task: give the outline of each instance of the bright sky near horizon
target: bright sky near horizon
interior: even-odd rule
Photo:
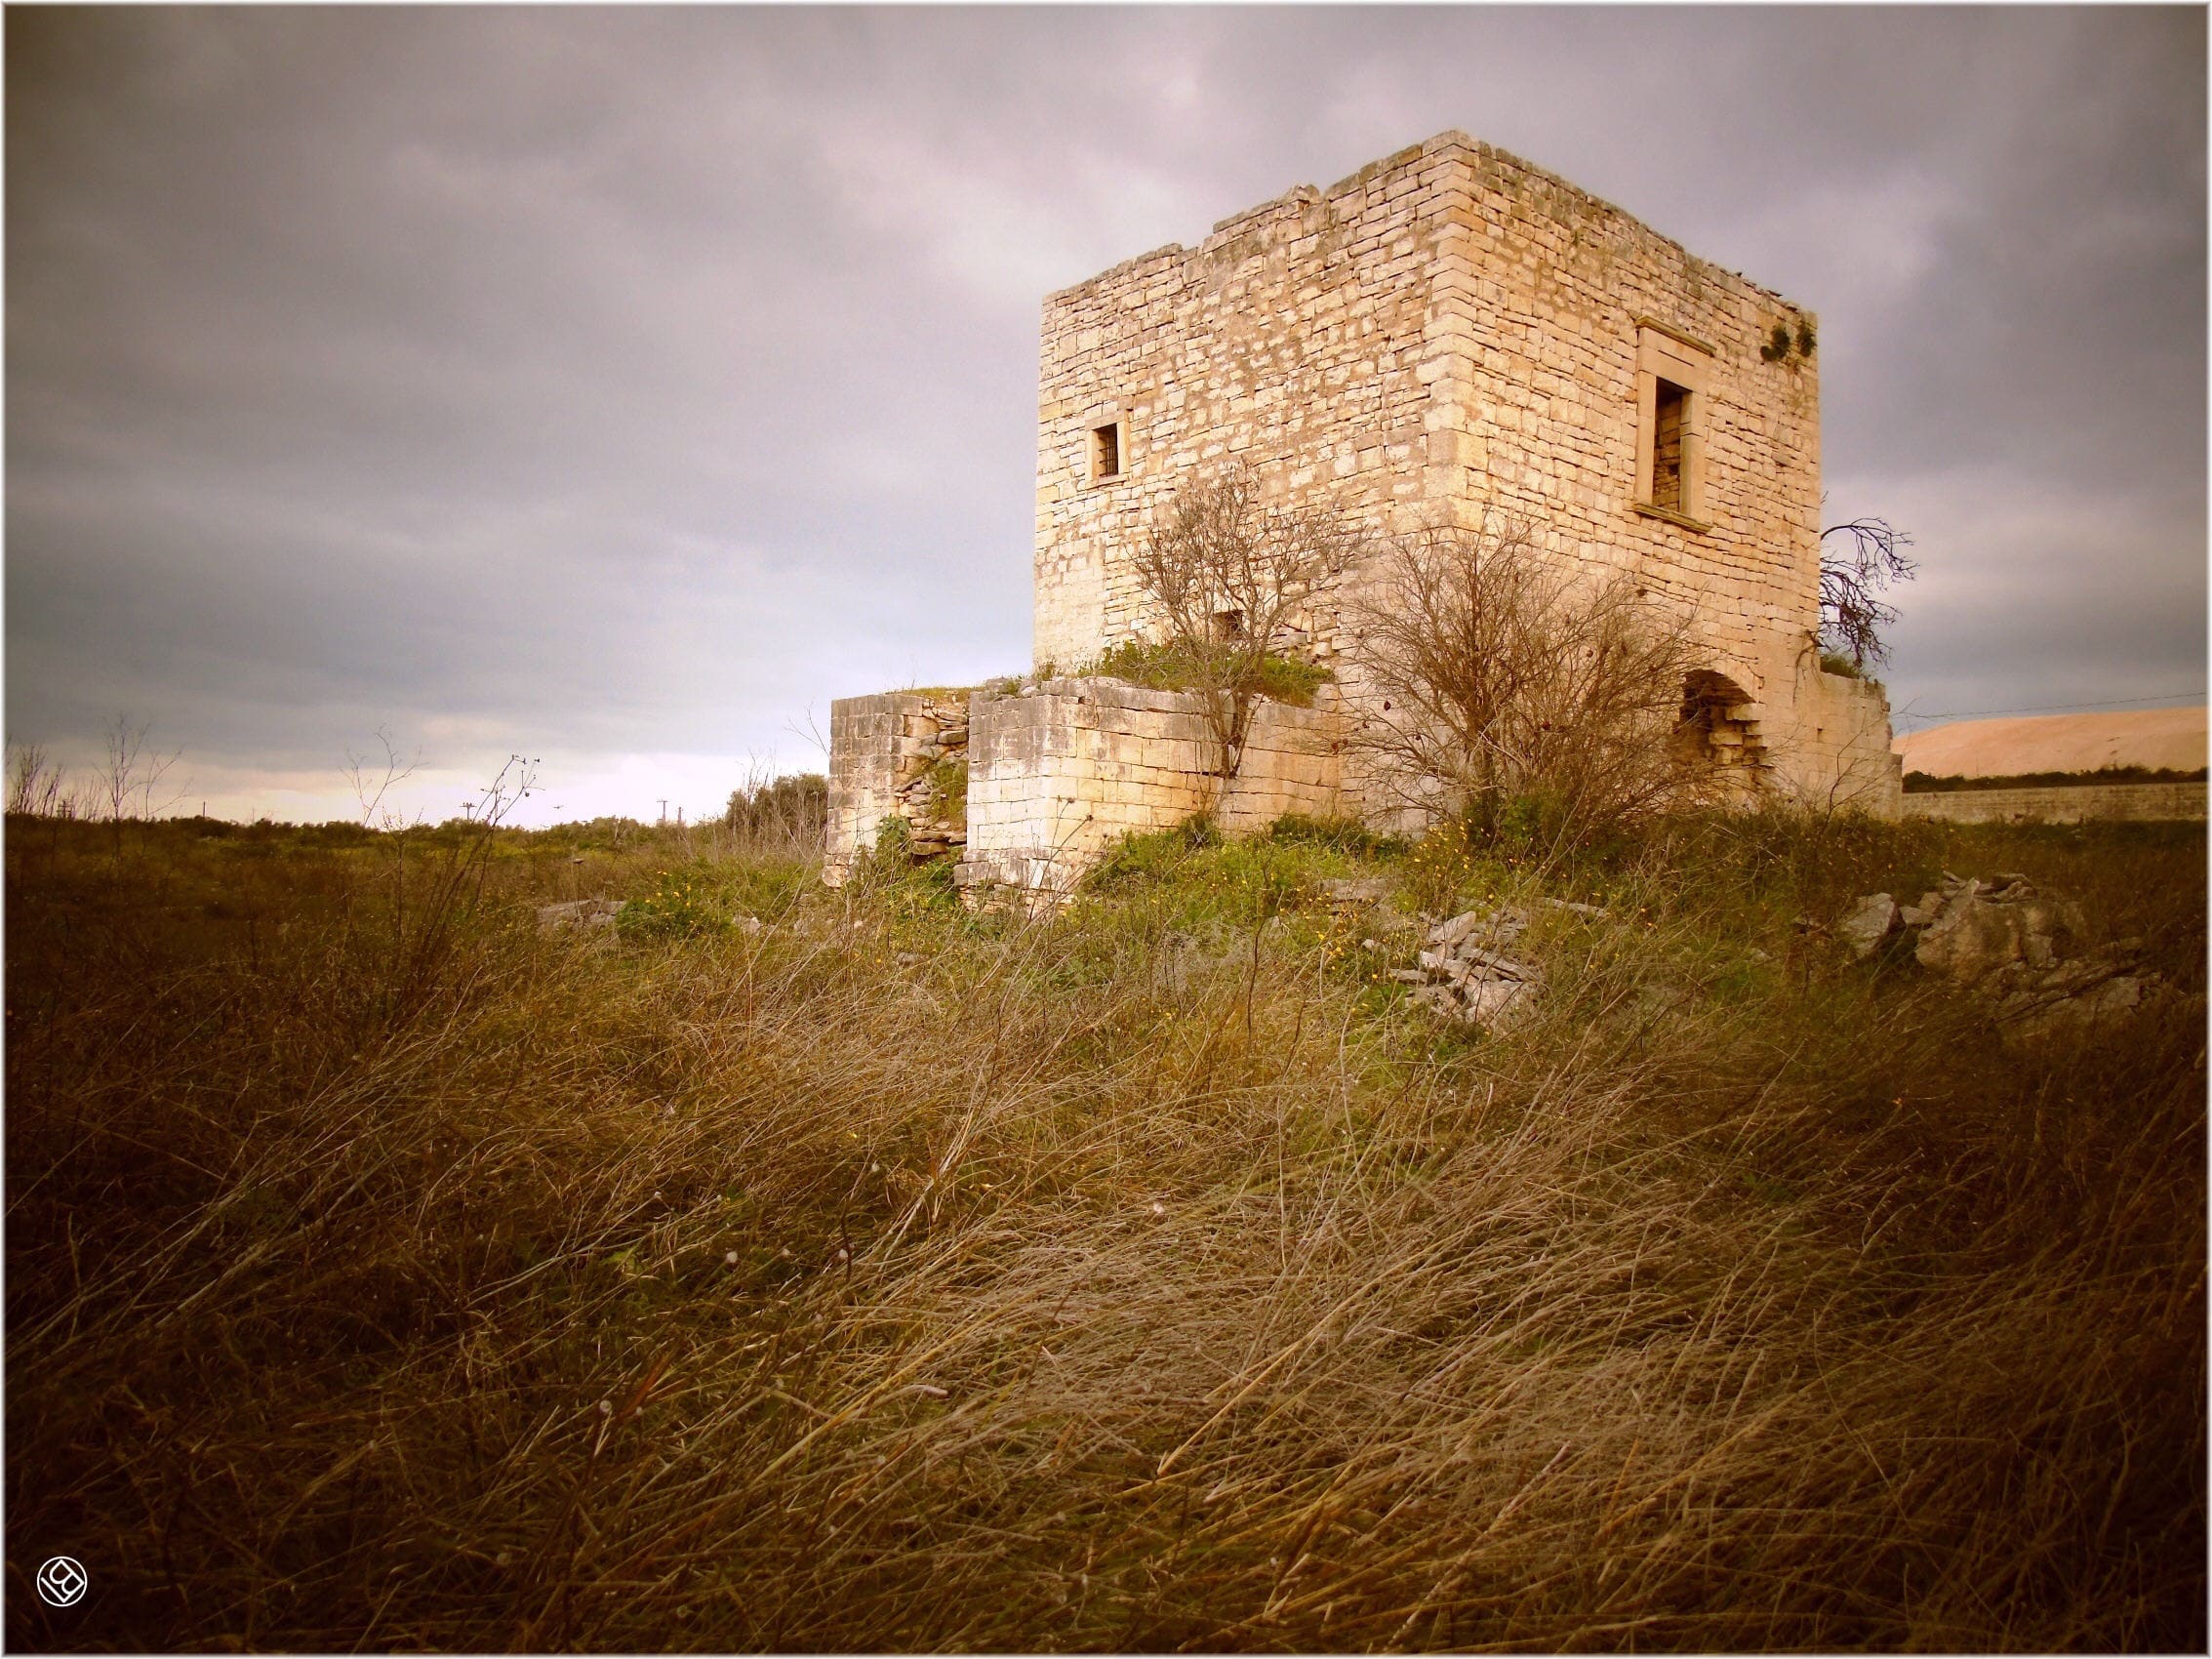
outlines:
[[[1037,325],[1042,295],[1291,188],[1321,184],[1448,127],[1502,144],[1819,312],[1828,519],[1879,513],[1915,537],[1887,678],[1902,719],[2072,705],[2196,701],[2205,687],[2205,14],[2201,8],[16,8],[6,15],[6,734],[85,766],[117,712],[151,723],[186,810],[307,820],[357,815],[343,766],[385,734],[419,765],[401,804],[444,818],[517,750],[540,759],[531,819],[713,812],[750,768],[815,769],[830,698],[912,683],[959,683],[1027,666]]]

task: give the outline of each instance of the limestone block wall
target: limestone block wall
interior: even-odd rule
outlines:
[[[1431,270],[1449,234],[1454,198],[1418,165],[1401,165],[1322,195],[1308,186],[1222,222],[1196,251],[1169,245],[1045,301],[1040,384],[1034,646],[1038,664],[1072,665],[1143,630],[1148,608],[1127,561],[1147,524],[1188,474],[1233,454],[1266,465],[1294,490],[1329,495],[1350,516],[1380,527],[1388,505],[1422,492],[1430,388],[1423,375]],[[1124,433],[1117,475],[1096,477],[1091,435],[1110,422]]]
[[[1829,731],[1831,698],[1799,671],[1817,630],[1819,471],[1817,336],[1813,315],[1769,290],[1698,258],[1612,206],[1497,148],[1450,132],[1368,167],[1323,191],[1307,185],[1222,222],[1198,248],[1159,248],[1045,301],[1040,369],[1034,641],[1037,662],[1066,668],[1150,627],[1154,619],[1130,561],[1147,527],[1185,480],[1231,456],[1251,462],[1280,491],[1384,532],[1428,521],[1473,525],[1494,510],[1525,519],[1552,557],[1627,572],[1655,602],[1684,614],[1711,668],[1739,687],[1771,749],[1816,751],[1833,738],[1799,738],[1800,723]],[[1313,649],[1340,676],[1334,696],[1354,719],[1367,699],[1336,605],[1316,606]],[[1688,413],[1658,431],[1660,382],[1689,386]],[[1653,477],[1677,459],[1680,485],[1657,505]]]
[[[961,803],[940,800],[941,762],[961,758],[969,743],[968,691],[900,692],[833,701],[824,876],[834,886],[844,880],[856,856],[874,847],[882,821],[896,815],[909,825],[909,845],[917,857],[927,858],[956,851],[967,838]]]
[[[1050,679],[1015,695],[979,690],[970,704],[968,848],[956,875],[964,887],[997,882],[1030,890],[1066,891],[1123,834],[1167,829],[1204,810],[1232,833],[1254,830],[1292,811],[1324,817],[1344,810],[1337,723],[1326,712],[1265,702],[1255,713],[1239,775],[1222,794],[1211,773],[1215,752],[1196,696],[1147,690],[1106,678]]]
[[[2016,821],[2070,823],[2105,819],[2203,822],[2207,816],[2206,785],[2202,782],[2009,789],[1913,793],[1903,796],[1904,816],[1962,822]]]
[[[1794,705],[1796,719],[1770,752],[1772,782],[1791,799],[1816,808],[1852,808],[1891,819],[1900,815],[1903,800],[1902,762],[1893,749],[1886,693],[1874,682],[1828,672],[1808,653]]]

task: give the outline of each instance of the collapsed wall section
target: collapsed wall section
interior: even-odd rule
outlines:
[[[1196,695],[1150,690],[1096,677],[1047,680],[1009,696],[981,690],[971,702],[967,856],[955,873],[963,888],[996,884],[1034,892],[1066,893],[1120,836],[1168,829],[1203,811],[1231,833],[1257,830],[1289,812],[1327,817],[1342,811],[1339,723],[1326,712],[1264,701],[1256,707],[1237,778],[1224,781],[1213,774],[1218,752]]]
[[[924,860],[953,852],[965,844],[966,752],[969,742],[968,691],[906,691],[837,700],[832,703],[824,879],[834,886],[846,878],[856,858],[875,847],[886,820],[899,819],[909,856]]]

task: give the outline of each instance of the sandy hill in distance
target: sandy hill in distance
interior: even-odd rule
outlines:
[[[1905,770],[1939,777],[1998,777],[2046,772],[2095,771],[2111,765],[2189,771],[2207,765],[2207,710],[2202,705],[2152,709],[1980,719],[1935,726],[1898,738],[1893,748],[1903,756]]]

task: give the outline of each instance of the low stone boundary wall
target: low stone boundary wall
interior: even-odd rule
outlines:
[[[995,883],[1035,891],[1066,892],[1124,834],[1167,829],[1206,810],[1227,831],[1248,833],[1290,812],[1328,817],[1345,809],[1335,715],[1265,701],[1256,708],[1239,776],[1221,793],[1213,744],[1196,695],[1147,690],[1108,678],[1054,679],[1010,695],[979,690],[971,703],[967,854],[956,874],[963,887]]]
[[[1905,793],[1903,799],[1905,817],[1962,822],[2025,822],[2071,823],[2094,820],[2206,821],[2207,797],[2205,781],[2181,783],[2006,789]]]

